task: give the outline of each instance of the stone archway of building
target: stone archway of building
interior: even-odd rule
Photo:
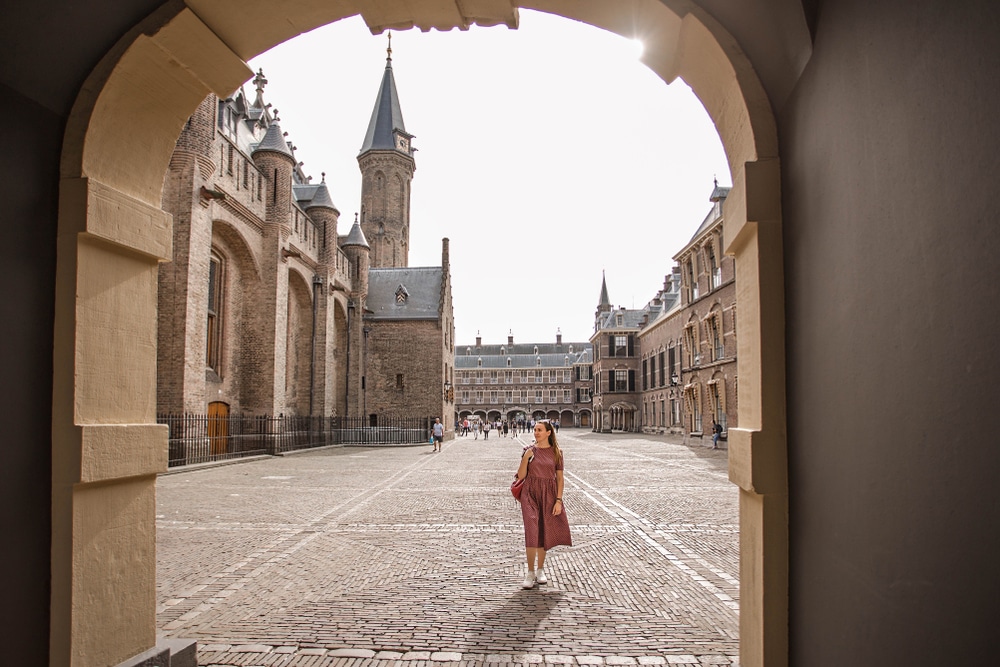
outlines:
[[[186,3],[166,3],[116,44],[85,82],[68,121],[62,154],[57,259],[54,362],[50,663],[83,665],[116,664],[156,645],[155,536],[155,479],[167,466],[167,431],[155,423],[157,264],[171,257],[171,219],[160,207],[164,173],[184,122],[209,92],[225,96],[253,75],[244,62],[295,35],[359,12],[374,33],[390,28],[450,29],[475,23],[516,25],[516,6],[550,12],[644,41],[646,64],[667,83],[681,77],[701,100],[720,133],[734,183],[727,202],[726,252],[735,255],[738,292],[739,428],[729,430],[730,479],[740,487],[741,665],[787,665],[787,480],[784,384],[784,317],[778,148],[773,112],[748,56],[707,10],[710,0],[625,0],[613,3],[572,0],[476,1],[474,15],[463,15],[464,3],[435,0],[328,2],[324,0],[291,0],[280,5],[219,0],[190,0]],[[806,31],[800,15],[781,24]],[[796,2],[786,11],[801,12]]]

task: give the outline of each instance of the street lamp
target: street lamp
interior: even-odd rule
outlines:
[[[445,401],[449,400],[451,391],[451,384],[449,380],[445,380],[444,385],[444,391]]]

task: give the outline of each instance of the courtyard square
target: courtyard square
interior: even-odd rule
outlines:
[[[525,568],[520,508],[507,490],[522,448],[531,437],[455,438],[434,454],[430,445],[380,448],[340,447],[161,475],[157,489],[158,630],[162,636],[198,639],[201,665],[526,664],[734,664],[738,662],[738,489],[728,481],[726,453],[660,436],[594,433],[584,429],[562,429],[558,436],[566,461],[564,498],[575,545],[552,550],[545,564],[550,583],[527,591],[520,587]]]

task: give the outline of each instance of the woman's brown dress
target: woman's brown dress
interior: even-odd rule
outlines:
[[[525,547],[530,548],[543,548],[547,550],[559,545],[572,545],[565,503],[563,510],[559,515],[553,516],[552,512],[557,494],[556,470],[563,470],[562,462],[556,465],[554,452],[551,447],[547,448],[532,447],[534,457],[528,466],[520,500],[525,534]]]

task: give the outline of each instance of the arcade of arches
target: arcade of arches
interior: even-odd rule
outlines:
[[[261,3],[259,12],[229,10],[237,1],[190,0],[187,5],[170,3],[122,40],[90,77],[75,106],[63,149],[56,313],[56,393],[53,416],[53,459],[57,462],[81,455],[79,466],[54,466],[51,664],[116,664],[155,645],[155,475],[166,468],[166,434],[155,420],[156,264],[170,256],[170,218],[159,209],[163,174],[183,122],[208,92],[225,95],[252,76],[245,63],[253,56],[301,32],[359,12],[374,33],[390,28],[453,29],[473,23],[517,25],[517,9],[499,0],[454,3],[435,0]],[[787,493],[784,430],[783,299],[777,134],[770,104],[752,66],[731,35],[698,2],[635,0],[614,3],[541,0],[514,4],[558,14],[645,41],[645,62],[667,82],[682,77],[701,99],[719,130],[734,176],[724,246],[736,257],[739,293],[740,428],[729,430],[730,478],[741,490],[741,661],[746,666],[785,664],[787,651]],[[809,36],[801,9],[789,5],[780,15],[789,52],[808,55]],[[128,554],[127,564],[111,554]]]

